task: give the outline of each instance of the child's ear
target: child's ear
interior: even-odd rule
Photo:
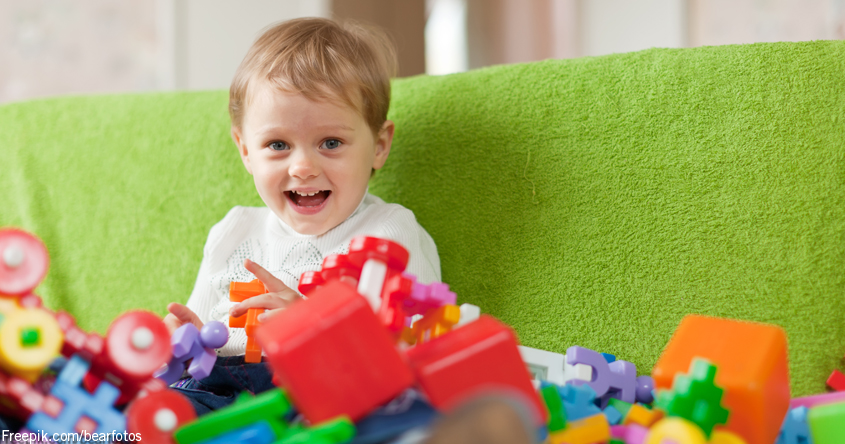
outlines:
[[[247,171],[252,174],[250,165],[249,160],[247,147],[243,135],[241,128],[232,125],[231,130],[231,136],[234,142],[237,147],[243,163]]]
[[[386,161],[390,151],[395,128],[394,122],[386,120],[379,131],[377,135],[375,146],[376,151],[373,166],[374,169],[380,169]]]

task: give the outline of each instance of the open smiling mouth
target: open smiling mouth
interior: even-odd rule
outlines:
[[[328,198],[331,193],[331,190],[322,190],[309,193],[302,193],[293,190],[289,191],[285,191],[286,196],[297,206],[306,207],[318,207]]]

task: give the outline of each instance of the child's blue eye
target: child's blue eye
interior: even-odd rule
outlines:
[[[288,149],[288,145],[284,142],[276,141],[278,142],[273,142],[268,145],[269,148],[273,150],[279,151]]]
[[[341,142],[339,140],[335,139],[328,139],[323,143],[323,147],[330,150],[335,149],[341,146]]]

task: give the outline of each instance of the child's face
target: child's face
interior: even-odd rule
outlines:
[[[374,135],[361,114],[338,99],[313,101],[298,93],[287,93],[268,86],[256,87],[252,100],[245,112],[242,128],[232,127],[232,135],[246,168],[253,176],[258,193],[267,206],[281,219],[300,234],[320,235],[343,222],[357,207],[365,193],[372,169],[380,169],[388,156],[393,134],[393,123],[387,120],[378,135]]]

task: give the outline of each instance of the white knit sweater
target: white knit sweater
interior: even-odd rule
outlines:
[[[243,267],[244,259],[249,259],[265,268],[291,288],[296,290],[301,273],[320,269],[324,256],[348,253],[349,243],[354,236],[365,235],[391,239],[404,246],[411,253],[406,271],[416,276],[419,282],[428,283],[442,280],[440,266],[436,247],[431,237],[417,222],[412,212],[398,204],[388,204],[379,198],[367,193],[355,211],[341,224],[321,235],[303,235],[296,232],[266,207],[235,207],[218,223],[212,227],[203,251],[203,258],[195,285],[187,304],[203,321],[218,320],[228,325],[228,311],[234,304],[228,300],[229,282],[251,282],[255,277]],[[247,338],[243,328],[229,328],[229,342],[217,352],[221,356],[244,355]]]

